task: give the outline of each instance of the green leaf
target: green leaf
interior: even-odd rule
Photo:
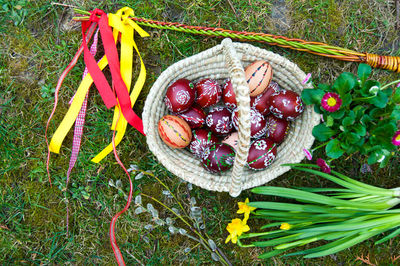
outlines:
[[[364,106],[360,105],[357,106],[352,109],[353,110],[355,114],[355,118],[357,121],[361,119],[364,114],[364,113],[366,109]]]
[[[340,119],[344,116],[345,112],[345,110],[343,109],[341,109],[337,111],[329,114],[335,119]]]
[[[333,120],[332,116],[328,115],[326,119],[326,124],[328,127],[332,127],[334,123],[334,118]]]
[[[348,92],[354,88],[357,82],[357,81],[353,74],[348,72],[344,72],[336,79],[333,85],[333,88],[338,92],[341,97],[348,93]]]
[[[354,117],[348,116],[349,117],[345,117],[342,121],[342,125],[345,127],[347,127],[353,124],[355,120]]]
[[[354,131],[357,135],[362,136],[362,137],[366,135],[366,127],[361,124],[357,124],[353,126]]]
[[[340,239],[336,241],[332,242],[331,248],[326,249],[319,252],[312,253],[308,255],[304,256],[304,258],[314,258],[328,255],[333,254],[357,244],[375,235],[382,233],[385,230],[376,230],[376,231],[361,233],[357,236],[351,238],[344,242]],[[335,243],[336,245],[332,244]]]
[[[360,64],[358,68],[357,74],[361,81],[363,85],[364,83],[370,75],[372,70],[370,66],[366,64]]]
[[[365,97],[368,97],[373,95],[376,93],[371,93],[371,88],[375,86],[379,88],[381,87],[379,82],[374,80],[367,80],[363,86],[362,87],[360,91],[361,95]]]
[[[372,121],[372,119],[368,114],[364,114],[360,120],[362,124],[366,125],[367,124]]]
[[[320,104],[323,96],[326,93],[322,90],[318,89],[304,89],[301,94],[301,97],[304,102],[308,105],[315,104]]]
[[[396,105],[391,114],[390,118],[396,121],[400,120],[400,105]]]
[[[319,124],[313,128],[312,133],[315,138],[320,141],[325,141],[336,134],[336,131],[330,128],[323,124]]]
[[[384,108],[388,102],[389,99],[387,95],[384,93],[380,91],[379,91],[377,95],[371,99],[370,98],[370,103],[374,105],[379,108]]]
[[[393,238],[400,234],[400,228],[398,228],[398,229],[394,231],[390,234],[380,240],[375,242],[375,244],[379,244],[391,239],[392,238]]]
[[[351,104],[352,100],[352,96],[349,92],[348,94],[346,94],[342,96],[341,95],[342,102],[342,106],[347,106]]]
[[[397,104],[399,104],[400,102],[400,87],[397,87],[395,92],[392,98],[392,101]]]
[[[341,144],[339,140],[335,139],[329,141],[325,148],[327,156],[332,157],[330,158],[336,159],[342,156],[345,150],[341,149]]]
[[[360,136],[352,132],[351,132],[347,134],[346,135],[346,141],[352,144],[353,144],[357,143],[360,139]]]
[[[268,259],[275,256],[285,252],[286,250],[284,249],[282,250],[275,250],[268,252],[261,254],[263,255],[258,256],[259,259]]]
[[[323,111],[322,111],[320,106],[318,105],[314,105],[314,111],[318,114],[323,114]]]
[[[326,92],[330,92],[331,90],[331,86],[329,84],[325,84],[322,83],[318,84],[318,89],[320,89]]]

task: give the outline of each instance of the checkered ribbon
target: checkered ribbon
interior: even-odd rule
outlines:
[[[68,184],[70,175],[73,168],[77,160],[80,148],[84,125],[88,99],[89,89],[85,97],[84,101],[75,122],[74,134],[73,138],[72,151],[69,164],[69,168],[67,172],[67,177],[66,184]],[[99,30],[98,28],[95,34],[93,42],[90,48],[90,52],[93,56],[97,53],[98,35]],[[83,74],[82,79],[88,74],[88,70],[86,66]],[[72,97],[69,103],[70,105],[72,102],[74,97]]]

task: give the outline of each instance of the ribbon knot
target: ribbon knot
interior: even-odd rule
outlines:
[[[103,10],[99,9],[95,8],[97,9],[95,9],[89,13],[91,13],[89,20],[91,22],[99,22],[100,19],[99,16],[101,17],[101,16],[106,13]]]
[[[129,21],[130,21],[129,17],[131,16],[132,18],[134,15],[134,10],[128,7],[124,7],[120,9],[119,9],[115,15],[121,18],[119,19],[126,25],[130,24]]]

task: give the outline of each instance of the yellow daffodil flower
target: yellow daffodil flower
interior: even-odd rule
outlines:
[[[237,213],[239,214],[244,213],[244,218],[245,224],[248,219],[251,211],[255,210],[257,208],[246,205],[249,203],[249,199],[247,197],[245,201],[246,202],[238,202],[239,211],[238,209]]]
[[[226,228],[227,230],[230,234],[226,239],[225,243],[227,243],[230,241],[235,244],[237,243],[237,240],[238,236],[242,235],[243,232],[246,232],[250,230],[249,226],[246,223],[246,221],[242,221],[241,219],[235,218],[237,219],[233,219],[231,223],[228,224]]]
[[[285,230],[289,230],[291,227],[291,225],[287,223],[282,223],[280,227],[280,229]]]

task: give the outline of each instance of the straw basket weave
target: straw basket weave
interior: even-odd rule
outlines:
[[[301,116],[291,123],[289,132],[284,141],[278,148],[277,156],[273,164],[263,171],[254,171],[246,168],[246,161],[250,144],[250,104],[249,91],[244,73],[244,67],[257,60],[264,60],[269,62],[273,69],[273,80],[283,88],[289,89],[300,93],[307,85],[301,84],[306,76],[295,64],[276,54],[244,43],[234,43],[229,39],[224,39],[221,44],[173,64],[162,73],[151,88],[146,100],[143,113],[143,122],[148,146],[157,159],[171,172],[184,180],[208,190],[217,191],[228,191],[232,197],[238,196],[242,190],[262,185],[268,182],[289,170],[291,168],[279,166],[285,163],[298,163],[304,158],[303,148],[310,148],[314,140],[312,133],[313,127],[319,123],[320,118],[308,105]],[[239,142],[233,167],[229,171],[218,174],[213,174],[205,170],[202,166],[200,160],[196,158],[186,149],[173,149],[166,145],[161,139],[158,132],[158,121],[169,112],[163,101],[168,86],[181,77],[195,82],[203,78],[223,79],[230,78],[235,92],[239,110]]]

